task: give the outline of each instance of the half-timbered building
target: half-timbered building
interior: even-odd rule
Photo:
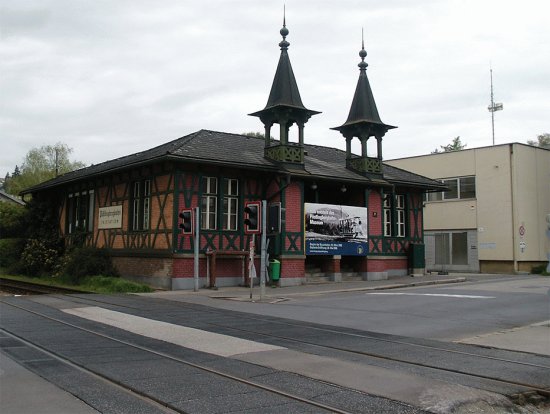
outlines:
[[[195,232],[182,230],[180,212],[198,208],[199,236],[199,274],[202,285],[225,286],[247,283],[245,257],[252,235],[245,231],[243,209],[249,201],[265,200],[268,207],[268,223],[266,227],[270,258],[280,261],[280,272],[277,283],[284,286],[304,283],[307,278],[321,275],[335,281],[351,275],[365,279],[378,279],[420,271],[423,266],[423,196],[425,191],[440,191],[444,188],[440,182],[382,163],[382,140],[387,131],[395,127],[381,122],[366,73],[365,49],[360,50],[359,78],[347,121],[336,128],[345,138],[346,150],[305,143],[304,126],[310,117],[320,112],[308,109],[303,105],[288,55],[287,28],[283,24],[280,59],[265,109],[250,114],[259,118],[265,129],[264,138],[206,130],[201,130],[148,150],[71,172],[24,191],[58,206],[60,231],[68,245],[77,243],[108,249],[115,264],[122,276],[167,289],[189,289],[193,287]],[[353,138],[361,142],[361,155],[353,154],[350,147]],[[367,155],[368,139],[376,140],[376,156]],[[279,139],[272,139],[274,125],[278,125]]]

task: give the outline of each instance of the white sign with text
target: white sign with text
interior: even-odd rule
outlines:
[[[118,206],[103,207],[99,209],[98,229],[113,229],[122,228],[122,205],[116,205]]]

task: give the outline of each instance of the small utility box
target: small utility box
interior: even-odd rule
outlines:
[[[425,245],[420,243],[411,243],[409,246],[409,263],[410,275],[423,275],[425,271]]]

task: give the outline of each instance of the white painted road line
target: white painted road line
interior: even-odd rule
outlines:
[[[248,340],[230,336],[145,318],[97,307],[82,307],[62,310],[66,313],[122,329],[140,335],[164,341],[192,349],[225,357],[229,357],[241,354],[266,351],[282,350],[286,348]]]
[[[460,298],[475,299],[494,299],[494,296],[483,296],[469,295],[447,294],[441,294],[419,293],[415,293],[393,292],[371,292],[365,294],[370,295],[397,295],[416,296],[420,296],[443,297]]]

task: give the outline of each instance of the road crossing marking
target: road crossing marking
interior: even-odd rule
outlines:
[[[249,353],[267,351],[282,350],[286,348],[202,330],[132,315],[97,307],[63,309],[63,312],[83,318],[116,327],[140,335],[179,345],[188,348],[225,357]]]
[[[494,296],[486,296],[470,295],[448,294],[442,294],[420,293],[416,293],[394,292],[371,292],[365,294],[372,295],[396,295],[417,296],[421,296],[444,297],[458,298],[479,299],[494,299]]]

